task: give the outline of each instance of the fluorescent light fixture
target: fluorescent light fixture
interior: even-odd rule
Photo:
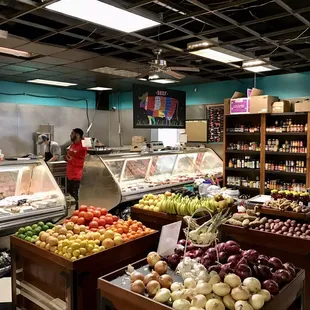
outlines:
[[[159,79],[160,78],[159,75],[155,74],[154,75],[150,75],[149,78],[149,80]]]
[[[162,84],[168,84],[177,83],[180,81],[169,79],[157,79],[153,80],[150,80],[150,82]]]
[[[16,57],[29,58],[33,57],[34,55],[34,54],[24,51],[18,50],[2,47],[0,47],[0,54],[6,54],[11,55]]]
[[[26,82],[32,83],[43,84],[57,86],[67,87],[71,86],[75,86],[78,84],[72,83],[63,82],[50,80],[39,79],[35,79],[33,80],[29,80]]]
[[[265,64],[270,60],[268,59],[263,60],[259,59],[252,59],[254,60],[243,61],[243,66],[244,68],[247,67],[257,66]]]
[[[153,27],[159,25],[159,23],[138,15],[116,7],[102,2],[98,0],[61,0],[46,6],[47,9],[97,24],[128,33],[137,31],[143,29]]]
[[[229,52],[226,53],[215,50],[217,48],[209,48],[196,51],[190,52],[190,53],[196,55],[210,59],[221,62],[225,63],[229,63],[241,61],[244,59],[231,55]]]
[[[139,73],[127,70],[123,70],[115,68],[109,67],[100,67],[102,68],[98,68],[91,70],[91,71],[105,74],[118,76],[127,77],[136,77],[140,74]]]
[[[8,31],[2,30],[0,30],[0,38],[3,39],[7,39],[8,35]]]
[[[147,81],[147,78],[138,78],[138,80],[143,81]]]
[[[276,70],[277,70],[281,69],[272,65],[267,64],[265,65],[255,66],[249,67],[245,67],[242,69],[249,71],[257,73],[262,72],[266,72]]]
[[[104,87],[95,87],[91,88],[88,88],[88,90],[99,91],[105,91],[112,90],[112,88]]]

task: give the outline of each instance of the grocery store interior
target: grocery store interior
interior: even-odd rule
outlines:
[[[310,133],[307,129],[310,122],[310,1],[272,0],[0,0],[0,310],[248,310],[310,310],[310,173]]]

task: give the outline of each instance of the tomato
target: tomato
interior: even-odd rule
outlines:
[[[90,212],[86,212],[84,215],[85,220],[90,221],[93,219],[93,214]]]
[[[77,216],[72,216],[71,219],[72,222],[76,224],[78,221],[79,217]]]
[[[111,217],[106,217],[105,222],[106,220],[106,224],[112,225],[113,223],[113,218]]]
[[[79,210],[75,210],[72,215],[74,216],[78,216],[79,214]]]
[[[94,217],[100,218],[99,217],[101,216],[101,212],[99,210],[95,210],[93,213]]]
[[[113,215],[109,213],[107,213],[106,216],[112,217]]]
[[[108,229],[112,226],[110,224],[106,224],[105,227],[107,229]]]
[[[79,225],[84,225],[85,223],[85,219],[81,217],[82,218],[78,218],[77,223]]]
[[[95,207],[94,206],[90,206],[87,208],[94,210],[95,210]]]
[[[103,215],[107,215],[108,211],[107,213],[107,210],[104,208],[101,209],[101,214]]]
[[[87,211],[87,206],[86,205],[82,205],[81,207],[80,205],[79,211],[85,211],[83,212]]]
[[[92,221],[91,223],[90,221],[89,227],[92,228],[98,228],[99,227],[98,222],[94,221]]]
[[[65,224],[69,222],[70,220],[69,219],[65,219],[64,222]]]
[[[101,226],[105,226],[106,224],[106,223],[105,219],[99,219],[98,223],[100,227]]]
[[[94,221],[99,222],[99,218],[95,217],[93,217],[92,221]]]
[[[90,231],[95,232],[99,231],[98,230],[97,228],[91,228]]]
[[[106,217],[102,215],[98,218],[100,219],[104,219],[104,221]]]
[[[116,216],[114,215],[112,216],[113,222],[117,222],[119,218]]]
[[[81,217],[85,218],[85,216],[86,212],[83,211],[79,213],[79,217]]]

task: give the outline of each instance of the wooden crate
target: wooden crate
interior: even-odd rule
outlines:
[[[306,221],[309,221],[310,216],[310,212],[304,213],[299,212],[287,211],[276,210],[271,208],[265,207],[261,207],[258,211],[262,214],[276,216],[274,217],[279,217],[291,219]]]
[[[156,302],[145,296],[134,293],[127,289],[110,282],[120,276],[124,275],[126,268],[122,268],[98,279],[99,303],[100,305],[98,310],[146,310],[144,309],[153,310],[167,310],[172,308],[166,305]],[[301,269],[289,284],[282,288],[279,294],[262,308],[262,310],[287,310],[290,306],[294,304],[296,300],[302,304],[304,296],[302,294],[304,286],[305,272]],[[136,269],[147,264],[145,258],[133,264]]]
[[[304,309],[310,310],[310,240],[264,232],[225,224],[221,226],[221,240],[234,240],[240,244],[242,249],[249,249],[253,248],[266,255],[278,257],[284,262],[291,262],[297,267],[305,270],[306,277],[305,282],[305,304]]]
[[[103,252],[98,253],[73,262],[13,236],[11,238],[12,270],[12,301],[13,305],[12,309],[23,308],[29,310],[43,309],[37,306],[39,297],[34,301],[30,301],[27,295],[31,288],[41,290],[47,299],[51,299],[51,303],[55,304],[55,299],[59,299],[63,302],[67,302],[65,310],[95,310],[97,306],[96,290],[98,278],[146,256],[149,252],[157,249],[159,237],[159,232],[151,234],[112,248]],[[21,285],[28,288],[25,290],[22,289],[23,294],[16,296],[17,287],[19,290]]]

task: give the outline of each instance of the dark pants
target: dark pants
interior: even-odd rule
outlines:
[[[67,192],[75,199],[76,205],[75,209],[77,210],[79,207],[79,195],[80,181],[78,180],[69,180],[68,178],[67,185]]]

